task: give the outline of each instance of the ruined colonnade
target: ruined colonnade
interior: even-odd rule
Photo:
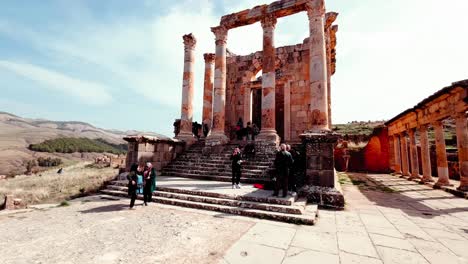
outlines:
[[[410,179],[419,179],[423,182],[435,182],[432,176],[428,130],[429,126],[434,129],[436,154],[437,170],[438,178],[435,187],[451,186],[449,178],[449,172],[446,149],[443,121],[448,118],[454,119],[456,124],[456,131],[460,178],[460,185],[457,190],[468,191],[468,141],[467,118],[466,112],[468,109],[468,81],[454,83],[450,86],[443,89],[423,101],[413,108],[409,109],[386,123],[389,130],[390,144],[393,144],[393,151],[390,157],[392,168],[396,173],[400,173],[405,176],[411,176]],[[421,150],[422,176],[420,174],[417,145],[416,144],[419,139]],[[409,154],[407,143],[409,138]],[[415,133],[420,134],[418,139]]]

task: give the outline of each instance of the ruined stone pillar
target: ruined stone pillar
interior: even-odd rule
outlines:
[[[410,176],[409,169],[408,149],[408,145],[407,141],[406,132],[402,132],[400,136],[401,148],[402,170],[402,175],[405,176]]]
[[[420,139],[421,145],[421,154],[422,164],[423,176],[421,180],[421,182],[434,182],[433,178],[432,177],[431,165],[430,156],[430,150],[428,136],[428,129],[427,125],[424,125],[419,128]]]
[[[185,53],[184,54],[184,65],[182,95],[181,118],[180,132],[177,137],[177,138],[186,142],[188,146],[192,144],[196,140],[193,136],[192,130],[193,108],[194,84],[194,52],[196,44],[196,39],[193,34],[183,35]]]
[[[394,167],[395,173],[401,174],[402,173],[401,166],[401,157],[400,136],[397,134],[395,134],[394,137],[394,151],[395,163]]]
[[[439,187],[444,186],[450,186],[448,166],[446,151],[446,147],[443,126],[442,121],[436,121],[433,125],[435,132],[436,153],[437,157],[437,164],[438,180],[435,185],[435,186]]]
[[[325,22],[326,47],[327,59],[327,94],[328,116],[328,125],[330,129],[332,126],[332,122],[331,101],[331,76],[333,75],[332,66],[332,34],[336,34],[338,26],[332,27],[333,22],[337,19],[338,13],[330,12],[325,15],[326,24]]]
[[[456,132],[457,138],[458,156],[459,162],[460,182],[460,186],[456,189],[463,191],[468,191],[468,140],[467,119],[465,113],[460,113],[456,118]]]
[[[257,138],[259,141],[271,143],[271,145],[277,146],[280,140],[276,130],[275,90],[276,86],[276,75],[275,70],[276,52],[274,44],[274,32],[277,20],[273,15],[267,15],[262,19],[261,23],[263,30],[263,63],[262,86],[262,114],[261,131]]]
[[[213,33],[215,34],[216,42],[215,68],[214,87],[213,116],[213,120],[211,134],[207,137],[206,144],[208,146],[222,145],[228,142],[228,139],[225,134],[225,112],[226,90],[226,47],[228,31],[225,27],[221,26],[211,28]]]
[[[325,7],[324,0],[317,0],[308,2],[307,1],[306,8],[309,19],[309,25],[310,35],[309,39],[310,61],[310,67],[309,71],[310,79],[310,116],[311,130],[314,132],[329,131],[328,104],[327,67],[327,63],[325,35]]]
[[[418,152],[416,142],[415,129],[411,129],[408,131],[410,143],[410,149],[411,169],[411,179],[419,179],[420,177],[419,173],[419,169]]]
[[[213,66],[215,58],[215,54],[209,53],[204,54],[205,66],[204,86],[203,103],[203,113],[202,120],[203,124],[207,124],[210,130],[212,126],[213,112]]]

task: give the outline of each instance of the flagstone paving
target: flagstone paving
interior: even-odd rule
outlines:
[[[252,227],[243,237],[230,248],[220,263],[335,263],[443,263],[468,263],[468,200],[456,197],[441,190],[437,190],[390,175],[381,175],[349,173],[340,175],[347,205],[344,211],[320,210],[318,223],[314,226],[279,225],[275,223],[261,222]],[[290,241],[289,245],[285,246],[286,241]]]

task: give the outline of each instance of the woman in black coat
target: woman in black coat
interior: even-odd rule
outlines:
[[[128,182],[129,180],[128,187],[128,195],[129,195],[131,199],[130,204],[130,209],[133,209],[137,195],[137,172],[138,166],[137,164],[133,164],[131,167],[129,174],[127,176]]]

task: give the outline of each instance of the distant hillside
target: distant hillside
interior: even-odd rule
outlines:
[[[32,144],[38,144],[48,140],[60,138],[86,138],[95,140],[100,139],[111,144],[118,145],[127,144],[122,138],[127,135],[131,135],[142,134],[155,136],[161,138],[167,138],[166,136],[155,133],[143,132],[131,130],[127,131],[110,130],[99,128],[85,122],[71,121],[53,121],[42,119],[37,119],[23,118],[7,112],[0,111],[0,175],[4,174],[8,174],[12,171],[21,171],[24,161],[29,160],[36,154],[27,148]]]

